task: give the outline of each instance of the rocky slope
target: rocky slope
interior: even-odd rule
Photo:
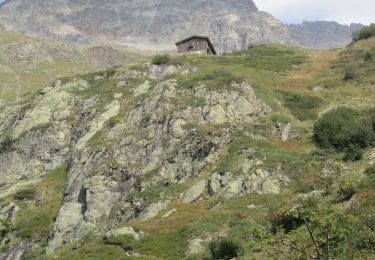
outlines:
[[[312,22],[304,21],[301,25],[293,24],[286,25],[288,28],[292,36],[296,41],[299,46],[310,48],[325,49],[337,48],[341,48],[347,46],[352,40],[352,34],[356,31],[360,30],[364,26],[360,24],[341,25],[335,22],[328,22],[322,21]]]
[[[221,1],[211,0],[202,2],[198,0],[188,1],[159,0],[127,1],[110,0],[105,2],[99,1],[52,0],[47,4],[42,0],[30,1],[24,0],[6,1],[0,8],[0,22],[16,31],[31,34],[43,35],[75,42],[112,42],[125,45],[130,45],[148,49],[169,49],[174,48],[174,43],[193,34],[206,35],[210,37],[219,51],[232,51],[247,48],[250,44],[269,43],[279,43],[290,44],[294,41],[290,36],[287,28],[269,14],[259,11],[251,0],[232,1],[234,0]]]
[[[187,73],[192,68],[175,66],[161,67],[152,65],[147,67],[148,72],[129,70],[105,78],[105,80],[114,80],[113,93],[103,105],[97,106],[104,101],[95,95],[89,98],[72,94],[76,92],[91,92],[92,85],[103,80],[100,76],[94,78],[91,84],[86,80],[79,79],[65,83],[58,81],[44,90],[31,104],[3,111],[1,129],[12,142],[12,146],[0,155],[0,169],[3,189],[15,185],[32,182],[48,171],[69,161],[69,177],[63,202],[50,237],[48,252],[52,252],[62,246],[97,229],[101,219],[108,218],[113,206],[119,205],[124,214],[119,221],[127,221],[135,217],[145,221],[155,216],[170,204],[172,197],[167,197],[155,203],[142,199],[129,198],[129,193],[144,191],[154,187],[175,185],[185,183],[190,177],[198,178],[203,175],[204,170],[218,162],[220,150],[229,144],[237,124],[255,123],[260,117],[264,117],[271,109],[256,97],[248,82],[233,83],[224,91],[207,90],[204,86],[197,86],[191,90],[179,90],[175,79],[163,80],[165,76],[174,72]],[[278,171],[272,172],[258,170],[252,177],[212,174],[210,186],[205,180],[190,188],[183,197],[183,203],[192,203],[204,194],[214,195],[221,190],[226,198],[254,192],[278,192],[279,182],[287,179]],[[202,125],[210,124],[215,125],[228,124],[228,128],[210,133],[209,139],[201,135],[195,127],[187,127],[195,124]],[[175,104],[177,97],[187,95],[201,102],[194,107]],[[243,175],[248,172],[254,162],[250,161],[244,164]],[[120,123],[111,128],[113,118],[118,118]],[[111,228],[116,222],[116,218],[108,225],[105,229]],[[133,104],[128,99],[144,98]],[[37,145],[31,151],[31,144]],[[136,182],[143,180],[139,187]],[[137,87],[132,81],[139,82]],[[102,142],[101,146],[94,142]]]
[[[333,198],[342,191],[337,186],[364,179],[366,169],[375,163],[374,148],[366,148],[363,160],[344,163],[336,152],[315,150],[311,140],[311,128],[319,112],[326,111],[339,103],[365,110],[373,105],[374,95],[371,70],[358,73],[360,83],[343,81],[341,67],[347,65],[353,52],[358,59],[358,51],[374,43],[368,41],[357,45],[337,56],[337,52],[310,51],[280,46],[258,46],[244,52],[222,56],[174,57],[168,64],[156,65],[144,63],[56,80],[28,101],[8,106],[0,112],[0,258],[17,259],[22,256],[34,259],[47,258],[75,259],[88,258],[113,259],[141,258],[146,259],[205,259],[209,242],[228,236],[238,239],[245,247],[244,255],[261,259],[282,255],[274,243],[280,243],[275,237],[270,237],[272,226],[283,221],[283,210],[293,213],[303,197],[321,201],[327,182]],[[315,254],[305,227],[297,225],[286,237],[293,245],[304,246],[309,255]],[[356,190],[353,201],[347,198],[335,202],[335,210],[346,209],[351,202],[362,208],[362,200],[373,197],[369,191]],[[277,245],[294,259],[301,258],[300,252],[287,243]],[[339,91],[344,84],[346,91]],[[335,177],[327,179],[327,174]]]

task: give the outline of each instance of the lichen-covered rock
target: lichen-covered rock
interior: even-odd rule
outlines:
[[[206,188],[206,181],[204,180],[202,180],[195,184],[186,191],[182,199],[182,202],[186,204],[190,203],[198,199],[204,192]]]
[[[146,208],[145,210],[140,213],[139,217],[140,221],[146,221],[158,215],[160,211],[166,209],[170,202],[171,201],[166,201],[162,202],[159,202],[153,203]]]
[[[177,71],[178,67],[174,65],[158,65],[151,64],[148,68],[150,72],[150,73],[149,77],[153,80],[161,80],[165,77],[174,73]]]
[[[281,137],[282,141],[286,142],[287,140],[288,142],[289,136],[290,131],[292,127],[292,126],[289,122],[284,128],[282,131]]]
[[[93,120],[90,125],[89,128],[88,132],[83,135],[78,141],[76,145],[77,150],[78,149],[82,149],[91,138],[99,131],[103,128],[104,123],[108,121],[111,118],[115,116],[119,113],[120,109],[120,103],[116,100],[105,107],[106,111]]]
[[[205,250],[206,249],[204,243],[206,242],[202,239],[198,238],[193,238],[195,239],[191,239],[188,244],[188,248],[185,254],[187,255],[185,256],[189,256],[201,253],[203,253]]]
[[[136,240],[138,240],[144,235],[143,232],[137,232],[131,227],[126,226],[121,228],[112,230],[106,233],[105,235],[108,237],[125,236],[123,235],[131,237]]]
[[[212,195],[216,194],[219,190],[227,185],[231,179],[232,175],[228,172],[222,173],[221,174],[214,172],[209,179],[208,184],[208,191],[210,195]]]
[[[133,95],[136,97],[147,93],[151,86],[149,81],[147,79],[143,84],[139,85],[135,90],[134,88]]]

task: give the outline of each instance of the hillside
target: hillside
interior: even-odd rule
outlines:
[[[117,65],[121,65],[130,63],[140,59],[141,55],[130,49],[107,46],[76,46],[72,44],[64,43],[41,37],[32,37],[19,34],[0,28],[0,107],[7,103],[17,100],[20,101],[25,98],[29,94],[33,94],[47,84],[59,77],[68,76],[108,68]]]
[[[51,258],[68,259],[96,258],[105,259],[203,259],[209,256],[209,243],[212,252],[223,254],[221,247],[243,254],[244,259],[286,258],[294,259],[323,257],[361,259],[374,255],[374,177],[375,151],[371,139],[374,134],[374,76],[375,38],[354,43],[347,49],[331,51],[317,51],[274,45],[264,45],[228,55],[173,57],[165,64],[138,63],[100,72],[60,78],[27,102],[10,106],[0,112],[0,231],[2,257],[23,255],[29,259]],[[347,113],[351,119],[343,119],[336,125],[343,125],[342,141],[360,132],[359,143],[349,143],[347,147],[339,147],[330,139],[325,144],[320,139],[337,137],[334,132],[314,132],[332,116],[336,121],[342,118],[331,113]]]

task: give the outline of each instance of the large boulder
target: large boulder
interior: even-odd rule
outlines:
[[[195,201],[204,193],[206,186],[206,181],[204,180],[202,180],[200,181],[188,189],[185,193],[182,200],[183,202],[183,203],[187,204]]]

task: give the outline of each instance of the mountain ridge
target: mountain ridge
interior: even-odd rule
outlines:
[[[347,46],[352,40],[352,34],[357,31],[364,27],[364,25],[356,23],[352,23],[349,25],[343,25],[333,21],[304,21],[300,24],[286,24],[292,36],[296,41],[299,46],[310,48],[323,49],[341,48]]]
[[[217,48],[223,52],[245,49],[250,44],[271,43],[294,44],[287,29],[281,22],[264,12],[260,12],[253,1],[246,0],[238,1],[182,1],[177,3],[170,0],[156,0],[132,1],[123,2],[115,0],[108,1],[104,4],[100,1],[91,1],[88,7],[84,2],[70,1],[51,1],[47,4],[41,1],[14,0],[1,5],[0,21],[13,30],[24,33],[44,35],[69,41],[86,43],[92,41],[112,42],[125,45],[138,46],[143,46],[147,48],[171,49],[176,41],[190,34],[203,34],[208,36],[214,41]]]
[[[234,1],[230,0],[222,1],[185,1],[157,0],[129,1],[125,3],[117,0],[112,0],[105,3],[98,1],[91,1],[89,6],[85,2],[69,0],[65,1],[53,0],[46,4],[41,0],[32,1],[20,0],[5,1],[0,6],[0,21],[12,30],[23,33],[34,35],[42,35],[65,41],[77,43],[110,44],[119,44],[147,50],[167,50],[174,48],[174,42],[191,35],[200,34],[209,36],[215,45],[219,52],[231,52],[245,49],[250,45],[267,43],[278,43],[303,47],[320,49],[344,47],[351,41],[351,36],[354,31],[361,28],[361,24],[354,24],[350,26],[341,25],[335,22],[318,21],[299,24],[284,24],[269,14],[259,10],[253,1],[249,0]]]

